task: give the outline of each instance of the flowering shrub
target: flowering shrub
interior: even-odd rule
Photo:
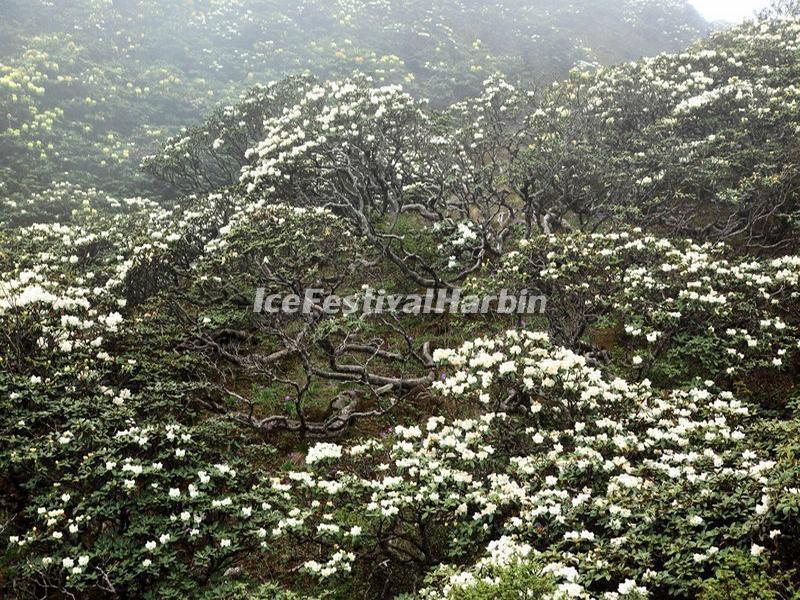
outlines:
[[[0,280],[0,317],[6,342],[0,355],[3,418],[1,467],[4,474],[4,510],[8,510],[16,533],[9,538],[10,575],[25,589],[42,589],[54,592],[123,594],[126,590],[152,588],[168,597],[222,576],[238,556],[262,545],[258,525],[271,523],[268,496],[253,492],[264,478],[249,470],[234,478],[244,454],[230,451],[243,445],[238,431],[223,422],[200,421],[175,400],[204,386],[186,375],[193,366],[171,362],[151,339],[150,352],[137,348],[125,292],[128,273],[141,249],[130,229],[145,233],[150,219],[165,216],[154,203],[138,200],[117,201],[95,193],[60,188],[51,193],[75,205],[64,223],[43,222],[2,233],[6,240],[22,253],[12,261],[4,258]],[[214,448],[221,437],[229,438],[229,448]],[[269,447],[251,455],[268,459]],[[32,207],[46,215],[47,203]]]
[[[450,272],[460,265],[450,259],[444,265],[438,253],[419,251],[436,236],[447,209],[444,203],[451,182],[449,170],[441,159],[453,142],[445,135],[438,135],[436,125],[421,104],[396,86],[371,87],[369,78],[342,81],[311,86],[299,102],[286,108],[283,115],[265,121],[265,138],[246,153],[254,163],[244,168],[241,179],[249,196],[272,198],[293,197],[303,205],[327,208],[347,218],[358,233],[383,254],[389,257],[404,274],[417,284],[431,285],[453,277]],[[404,234],[412,215],[417,218],[416,244],[411,244]],[[485,238],[472,237],[477,246],[472,262],[479,264],[486,251],[481,244]],[[420,200],[427,195],[440,199],[426,205]]]
[[[206,193],[238,183],[240,169],[247,162],[245,156],[248,149],[265,137],[265,119],[279,117],[286,106],[295,103],[311,84],[310,77],[289,77],[277,82],[252,88],[242,95],[236,104],[219,108],[202,123],[167,140],[158,154],[145,157],[142,163],[143,169],[155,177],[166,181],[182,192]]]
[[[39,35],[0,68],[0,159],[4,157],[0,201],[0,517],[4,546],[0,595],[12,597],[163,597],[504,599],[789,597],[800,581],[799,303],[796,164],[797,6],[783,1],[759,20],[712,36],[686,51],[593,71],[585,64],[561,82],[532,89],[483,72],[501,63],[519,75],[538,68],[534,50],[567,34],[546,29],[571,14],[570,28],[592,20],[592,2],[567,5],[450,3],[307,2],[295,7],[264,0],[205,0],[188,3],[90,1],[60,8],[49,2],[6,2],[9,17],[37,26],[61,9],[71,36]],[[304,292],[366,296],[378,285],[394,292],[463,285],[471,293],[531,290],[548,298],[544,315],[331,315]],[[652,41],[694,36],[691,27],[667,23],[686,3],[634,0],[605,8]],[[198,125],[169,137],[134,176],[125,165],[176,122],[208,107],[220,85],[229,101]],[[324,82],[302,74],[240,93],[242,81],[310,66],[322,73],[368,71]],[[461,95],[481,79],[482,92],[440,110],[398,86]],[[276,311],[267,299],[290,294],[309,309]],[[593,50],[579,47],[564,60],[597,61]],[[523,55],[507,61],[505,44],[519,42]],[[104,191],[90,185],[112,173],[119,179]],[[116,67],[88,60],[108,49]],[[637,22],[661,18],[656,31],[641,30]],[[137,98],[147,99],[148,114],[136,115]],[[180,44],[164,49],[165,30]],[[88,44],[88,30],[109,34]],[[533,16],[545,31],[530,34]]]
[[[679,233],[714,239],[731,239],[759,248],[793,248],[797,237],[797,175],[795,166],[796,146],[781,142],[782,132],[797,130],[795,87],[797,72],[797,16],[755,21],[714,35],[679,54],[666,54],[650,59],[602,69],[593,74],[574,72],[572,77],[542,94],[542,100],[526,111],[538,123],[528,150],[520,153],[512,181],[524,199],[555,220],[574,213],[581,227],[594,227],[598,222],[615,216],[628,223],[655,225]]]
[[[659,381],[684,382],[696,377],[708,377],[726,386],[758,370],[785,371],[797,355],[798,282],[795,256],[761,260],[735,257],[723,246],[664,239],[636,232],[522,239],[519,251],[507,255],[492,282],[493,287],[538,290],[549,298],[547,319],[557,338],[575,347],[582,339],[597,340],[604,327],[611,329],[616,342],[627,350],[625,358],[636,372],[657,377]]]
[[[490,585],[507,585],[508,574],[482,579],[485,574],[526,564],[552,587],[551,597],[638,597],[652,593],[692,594],[701,579],[739,548],[766,562],[768,553],[786,556],[781,527],[793,528],[776,509],[787,493],[797,495],[797,488],[784,488],[775,461],[760,449],[757,432],[769,418],[754,422],[754,409],[711,387],[658,393],[646,379],[637,385],[605,375],[568,350],[552,345],[544,334],[512,330],[497,338],[473,340],[456,350],[441,350],[435,356],[453,371],[437,386],[446,397],[455,396],[485,410],[506,406],[511,413],[486,412],[477,418],[450,422],[442,417],[431,417],[424,426],[398,427],[390,440],[372,440],[348,447],[326,444],[311,448],[307,460],[313,471],[287,474],[294,497],[307,499],[289,527],[273,531],[273,536],[289,536],[299,541],[308,537],[335,553],[304,563],[304,568],[323,578],[353,574],[357,568],[373,573],[376,557],[382,558],[382,578],[395,576],[402,565],[415,564],[419,570],[437,561],[454,563],[434,577],[443,587],[425,590],[423,597],[445,597],[485,581]],[[487,546],[485,558],[471,553],[478,543]],[[324,503],[311,491],[317,489],[326,494]]]
[[[0,33],[0,162],[3,175],[0,196],[39,192],[58,179],[119,192],[151,183],[136,172],[140,159],[161,139],[193,124],[197,113],[232,104],[248,86],[307,71],[325,78],[343,78],[357,70],[371,74],[380,85],[402,84],[444,102],[477,90],[486,74],[505,68],[527,78],[565,72],[578,61],[601,62],[587,44],[604,48],[602,60],[611,61],[683,47],[706,29],[703,20],[683,2],[632,0],[612,5],[590,1],[577,13],[546,1],[504,0],[501,9],[460,1],[435,6],[414,0],[400,6],[356,0],[333,3],[315,0],[303,6],[268,0],[205,0],[167,6],[156,0],[107,1],[76,0],[64,7],[47,0],[8,0]],[[187,152],[203,159],[203,170],[194,165],[197,182],[184,179],[173,183],[210,192],[209,185],[231,178],[229,157],[240,155],[249,147],[230,128],[241,131],[234,113],[221,108],[205,131],[215,135]],[[149,169],[159,172],[177,159],[187,166],[187,156],[171,154],[169,161],[162,157]],[[592,26],[597,17],[616,24],[614,31],[603,32]],[[212,155],[226,157],[220,164],[200,148],[216,146]],[[177,135],[175,141],[198,133],[196,128]],[[260,126],[243,115],[251,133]],[[257,103],[263,89],[245,95]],[[473,30],[472,23],[492,23],[490,27]]]

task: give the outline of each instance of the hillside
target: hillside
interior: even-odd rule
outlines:
[[[308,71],[322,78],[344,77],[356,70],[372,74],[379,83],[402,83],[413,93],[442,103],[477,91],[486,75],[498,70],[530,80],[562,77],[575,64],[606,64],[682,47],[705,31],[705,24],[685,2],[632,1],[608,3],[595,0],[572,2],[506,0],[494,5],[470,1],[422,2],[417,0],[332,2],[314,0],[288,3],[275,0],[209,0],[186,2],[76,0],[68,3],[6,0],[0,10],[0,160],[3,170],[2,195],[40,190],[54,181],[66,180],[119,193],[148,182],[136,176],[140,158],[160,139],[193,122],[204,113],[235,98],[249,86]]]
[[[106,162],[117,183],[102,190],[103,172],[79,170],[46,186],[34,178],[0,203],[0,517],[6,550],[0,561],[0,596],[12,598],[175,598],[487,600],[795,598],[800,587],[800,146],[800,6],[782,1],[755,21],[708,35],[673,52],[601,66],[571,68],[576,60],[617,60],[621,34],[611,34],[590,56],[547,51],[555,67],[486,24],[503,20],[525,40],[528,22],[559,22],[558,44],[592,31],[580,2],[511,13],[476,3],[426,3],[296,4],[280,24],[242,13],[248,2],[173,4],[168,15],[142,11],[138,1],[78,5],[71,27],[92,28],[101,14],[121,37],[173,27],[174,58],[146,40],[133,43],[108,102],[43,116],[3,150],[6,173],[23,173],[27,142],[68,131],[91,146],[102,121],[113,131],[142,169]],[[338,26],[403,59],[362,68],[319,61],[320,74],[296,73],[267,82],[246,62],[238,76],[209,71],[266,36],[268,22],[298,45],[301,34],[321,45]],[[413,61],[416,53],[370,20],[423,27],[466,61],[447,60],[462,88]],[[122,85],[130,68],[157,60],[189,67],[155,95]],[[19,104],[49,98],[48,79],[9,74]],[[231,51],[195,55],[182,45],[196,26]],[[684,5],[624,4],[608,8],[634,21],[650,10],[685,11]],[[62,91],[107,85],[106,55],[95,80],[82,70]],[[17,31],[47,39],[46,9]],[[75,42],[73,69],[101,65]],[[281,54],[290,73],[311,55],[304,49]],[[121,96],[131,110],[129,138],[115,116]],[[99,119],[88,133],[58,128],[88,117]],[[544,68],[567,71],[555,81],[531,81]],[[477,34],[485,71],[472,71]],[[687,29],[658,27],[675,44]],[[429,299],[443,292],[453,301],[437,309]],[[31,17],[21,3],[13,5],[17,19]],[[172,133],[173,118],[192,122]],[[446,90],[434,103],[421,95]]]

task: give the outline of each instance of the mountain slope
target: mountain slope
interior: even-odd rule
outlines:
[[[705,23],[686,2],[578,0],[567,5],[553,0],[504,0],[491,5],[473,0],[421,1],[307,0],[300,2],[269,0],[203,0],[166,3],[152,0],[81,0],[70,2],[5,0],[0,30],[0,161],[3,177],[2,195],[39,190],[55,179],[102,187],[119,195],[147,182],[136,175],[139,160],[157,140],[196,120],[211,108],[239,95],[247,87],[306,70],[322,77],[342,77],[356,70],[373,75],[377,82],[404,84],[410,91],[440,103],[478,91],[487,74],[500,71],[525,80],[559,78],[576,64],[606,64],[682,47],[705,29]]]

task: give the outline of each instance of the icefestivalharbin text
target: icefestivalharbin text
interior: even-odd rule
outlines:
[[[547,297],[540,295],[535,295],[527,290],[516,291],[502,290],[496,295],[477,295],[465,294],[459,289],[428,289],[422,294],[390,294],[383,290],[368,288],[347,296],[327,295],[323,289],[308,289],[302,297],[295,294],[268,294],[266,288],[257,288],[253,308],[256,313],[308,314],[319,313],[332,315],[339,314],[349,315],[398,314],[414,315],[451,313],[456,314],[542,314],[546,311]]]

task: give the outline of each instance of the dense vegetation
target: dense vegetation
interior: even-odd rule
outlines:
[[[283,2],[79,2],[56,19],[56,4],[8,2],[2,86],[0,241],[0,517],[6,550],[0,565],[0,593],[5,597],[408,598],[797,598],[800,545],[800,171],[800,14],[794,2],[780,2],[758,20],[713,35],[672,53],[606,67],[573,66],[578,60],[608,62],[686,42],[699,26],[683,3],[618,2],[602,18],[644,37],[623,48],[613,27],[591,53],[573,42],[589,32],[585,12],[599,3],[453,3],[308,2],[288,10]],[[255,288],[282,295],[317,288],[343,295],[459,288],[474,295],[529,289],[549,299],[543,315],[254,313]],[[569,72],[553,84],[533,77],[548,70]],[[512,23],[512,36],[499,36],[498,24]],[[431,47],[407,41],[430,35]]]
[[[390,2],[357,0],[288,2],[281,0],[73,0],[67,3],[42,0],[4,0],[0,5],[0,196],[40,191],[54,182],[68,181],[126,196],[134,189],[156,193],[147,179],[138,177],[138,161],[160,139],[194,123],[204,113],[235,98],[256,83],[308,72],[323,77],[346,77],[356,70],[372,74],[378,83],[398,83],[439,103],[477,91],[487,75],[498,69],[527,78],[562,77],[574,64],[610,63],[681,48],[706,29],[702,19],[682,1],[628,0],[610,3],[599,0],[579,0],[568,5],[552,0],[507,0],[495,5],[468,0]]]

